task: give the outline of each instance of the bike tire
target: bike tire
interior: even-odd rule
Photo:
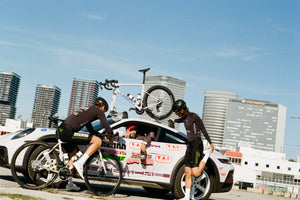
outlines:
[[[158,120],[162,120],[165,119],[171,115],[172,111],[172,107],[175,100],[174,101],[174,96],[170,89],[164,86],[160,85],[156,85],[154,86],[153,86],[147,90],[144,96],[143,103],[143,107],[146,108],[146,112],[150,117]],[[159,112],[158,107],[151,109],[146,107],[153,105],[152,104],[158,103],[157,102],[157,100],[161,100],[162,102],[159,106],[160,111]]]
[[[87,161],[84,167],[84,179],[87,187],[94,195],[101,196],[108,196],[114,194],[118,189],[121,183],[122,179],[123,169],[122,171],[122,166],[119,159],[115,154],[111,152],[106,150],[102,150],[102,155],[107,172],[105,173],[101,169],[99,157],[98,153],[93,154]]]
[[[43,142],[34,141],[23,144],[21,147],[20,146],[14,154],[12,158],[11,165],[11,172],[14,179],[22,188],[29,189],[37,190],[38,189],[42,189],[48,187],[57,177],[57,173],[52,173],[50,169],[49,171],[40,168],[38,169],[33,167],[34,163],[37,163],[37,160],[33,160],[32,153],[37,151],[39,149],[43,149],[44,152],[52,149],[47,143]],[[55,163],[59,163],[59,157],[56,151],[53,151],[50,155],[51,160],[48,161],[55,167]],[[20,169],[20,166],[28,172],[29,176],[25,176],[17,169]],[[30,155],[31,159],[27,162],[23,161],[25,155]],[[45,162],[45,156],[44,159],[40,153],[40,157],[42,163]],[[33,169],[36,170],[33,175]],[[41,180],[45,180],[42,183]]]

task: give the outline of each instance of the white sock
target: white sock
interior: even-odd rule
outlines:
[[[185,199],[190,199],[190,196],[191,188],[186,188],[185,191],[186,191],[185,196],[184,200]]]
[[[209,154],[206,154],[202,160],[202,161],[206,163],[209,157]]]
[[[76,161],[77,163],[83,166],[89,157],[87,154],[83,154],[82,158],[81,156],[80,159]]]

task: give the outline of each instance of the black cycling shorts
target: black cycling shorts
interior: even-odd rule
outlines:
[[[77,149],[77,145],[85,145],[89,144],[93,136],[90,133],[86,132],[75,132],[70,128],[63,124],[59,126],[59,135],[60,139],[64,142],[66,142],[68,143],[63,145],[63,146],[66,150],[69,154],[70,153],[75,149]]]
[[[202,138],[196,138],[192,141],[188,142],[187,147],[187,149],[185,155],[185,166],[193,168],[194,167],[198,167],[198,166],[200,162],[203,157],[203,143],[201,139]]]

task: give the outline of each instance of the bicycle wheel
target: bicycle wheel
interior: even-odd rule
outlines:
[[[113,153],[109,151],[103,150],[102,152],[103,164],[101,164],[100,157],[98,153],[93,154],[87,161],[84,167],[84,177],[86,185],[90,191],[99,196],[107,196],[111,195],[116,192],[120,185],[122,178],[122,166],[120,162],[118,157]]]
[[[174,96],[172,92],[167,87],[160,85],[156,85],[148,89],[144,97],[143,104],[145,105],[143,105],[146,110],[147,114],[151,117],[158,120],[162,120],[166,118],[171,115],[172,111],[172,106],[174,102]]]
[[[29,142],[22,145],[15,153],[12,158],[11,165],[11,172],[14,179],[21,187],[28,189],[42,189],[50,185],[56,178],[58,174],[53,171],[57,171],[57,164],[59,161],[59,157],[56,151],[50,152],[51,148],[47,143],[34,141],[36,142]],[[23,176],[25,171],[29,176]]]

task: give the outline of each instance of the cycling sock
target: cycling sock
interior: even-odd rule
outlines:
[[[185,191],[186,189],[185,198],[183,199],[190,199],[190,196],[191,188],[186,188]]]
[[[82,158],[81,156],[80,159],[76,161],[77,163],[83,166],[89,157],[87,154],[83,154]]]
[[[206,163],[209,157],[209,153],[208,155],[207,153],[201,161],[205,162]]]

